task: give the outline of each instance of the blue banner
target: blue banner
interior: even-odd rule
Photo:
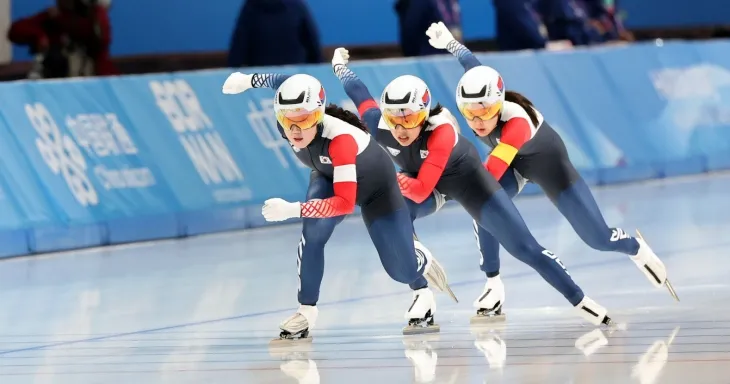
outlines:
[[[274,196],[294,201],[304,199],[309,175],[277,131],[271,89],[255,89],[236,96],[224,95],[219,91],[230,70],[78,80],[0,83],[0,210],[0,256],[5,256],[197,234],[265,225],[259,210],[263,201]],[[672,42],[661,47],[649,45],[603,48],[565,53],[532,52],[478,56],[483,63],[501,70],[508,88],[526,94],[562,136],[574,163],[593,185],[703,172],[730,167],[730,41],[718,41],[703,43]],[[377,100],[386,84],[398,75],[413,74],[423,78],[431,88],[435,100],[455,112],[463,133],[486,157],[488,149],[477,140],[454,107],[454,88],[464,70],[451,55],[422,59],[353,63],[352,69],[362,78]],[[328,101],[356,110],[328,65],[319,66],[247,69],[251,72],[309,73],[320,79],[327,90]]]

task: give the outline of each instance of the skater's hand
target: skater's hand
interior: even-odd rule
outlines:
[[[340,47],[335,50],[333,56],[331,63],[333,68],[337,65],[344,65],[348,64],[349,60],[349,53],[347,49]]]
[[[452,34],[442,21],[437,23],[432,23],[426,32],[426,34],[429,38],[429,44],[435,48],[440,49],[446,49],[449,43],[455,40]]]
[[[290,218],[297,218],[301,216],[301,203],[297,202],[291,202],[278,198],[273,198],[265,201],[261,211],[267,221],[272,222],[284,221]]]
[[[414,179],[407,174],[403,173],[397,173],[397,180],[402,194],[404,194],[408,191],[411,184],[413,180]]]
[[[253,75],[244,74],[240,72],[234,72],[228,77],[222,87],[222,92],[225,94],[236,94],[241,93],[253,87],[252,84],[252,79]]]

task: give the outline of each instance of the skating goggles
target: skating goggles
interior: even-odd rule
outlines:
[[[319,108],[313,111],[309,111],[302,108],[297,108],[295,109],[281,109],[276,112],[276,117],[279,124],[286,130],[290,130],[295,126],[302,130],[310,129],[317,126],[323,120],[323,111]]]
[[[419,127],[424,123],[428,115],[428,110],[424,109],[418,111],[414,111],[410,109],[405,109],[385,108],[382,114],[387,125],[392,129],[399,125],[406,129],[411,129]]]
[[[461,113],[468,122],[470,122],[476,118],[478,118],[483,121],[490,120],[499,113],[502,108],[502,102],[499,101],[493,104],[488,104],[481,102],[461,103],[458,107]]]

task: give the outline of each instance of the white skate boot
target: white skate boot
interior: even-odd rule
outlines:
[[[317,306],[301,305],[295,314],[282,321],[279,327],[282,330],[278,338],[274,339],[270,342],[270,346],[277,346],[281,345],[286,346],[298,341],[305,342],[311,342],[312,339],[309,332],[315,325],[318,314],[318,310]]]
[[[403,328],[403,334],[406,335],[430,333],[440,332],[440,326],[434,323],[434,316],[436,309],[436,303],[434,299],[433,292],[428,288],[424,288],[413,291],[413,301],[410,307],[404,315],[405,319],[408,320],[408,325]]]
[[[505,316],[502,312],[502,307],[505,300],[505,293],[504,286],[499,275],[488,279],[483,291],[478,298],[474,301],[473,305],[477,310],[477,314],[471,318],[471,323],[487,323],[505,320]]]
[[[610,327],[613,323],[610,317],[607,316],[607,309],[598,304],[587,296],[585,296],[583,300],[577,305],[575,307],[583,318],[595,326],[603,324]]]
[[[458,303],[458,300],[448,284],[446,273],[440,263],[435,259],[431,253],[421,242],[416,239],[414,234],[414,243],[416,254],[419,259],[423,258],[426,265],[423,276],[425,277],[430,287],[434,288],[441,292],[446,292],[451,296],[454,301]]]
[[[645,275],[654,286],[658,288],[662,286],[666,286],[673,298],[677,301],[680,301],[673,287],[667,278],[667,274],[666,267],[648,245],[638,230],[636,239],[640,246],[637,254],[631,257],[632,260]]]

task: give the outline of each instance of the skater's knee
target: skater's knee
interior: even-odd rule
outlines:
[[[403,273],[393,268],[386,268],[386,271],[389,276],[395,281],[404,284],[410,284],[414,279],[409,274]]]
[[[312,247],[323,247],[327,243],[333,232],[337,222],[331,219],[312,219],[314,222],[307,223],[303,226],[302,237],[300,240],[305,246]]]
[[[622,229],[612,229],[606,228],[601,230],[583,231],[579,234],[583,241],[590,247],[599,251],[613,251],[616,247],[616,241],[629,237]]]
[[[400,260],[396,259],[384,263],[384,268],[386,272],[394,281],[405,284],[409,284],[416,280],[419,276],[415,263],[412,266],[411,263],[405,263]]]

